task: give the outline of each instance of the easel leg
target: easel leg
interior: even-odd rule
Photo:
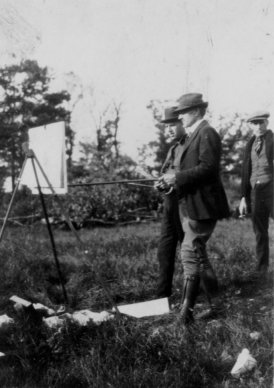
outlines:
[[[33,157],[39,168],[51,191],[57,200],[60,207],[69,225],[71,230],[74,234],[80,244],[81,248],[83,249],[86,254],[88,252],[85,248],[83,243],[71,222],[68,215],[65,210],[62,203],[56,193],[47,176],[41,165],[38,160],[35,154],[33,152]],[[118,316],[120,316],[120,313],[118,309],[117,305],[114,301],[110,293],[104,283],[100,275],[98,275],[98,279],[100,284],[106,295],[110,303],[111,303],[115,310]]]
[[[51,191],[54,196],[58,202],[58,203],[67,222],[71,230],[74,234],[81,247],[84,248],[84,245],[79,235],[76,231],[71,222],[69,216],[65,210],[62,203],[56,193],[47,176],[40,163],[37,158],[35,154],[34,153],[34,158],[41,172]]]
[[[0,242],[1,242],[8,219],[9,215],[11,211],[15,196],[18,190],[25,167],[28,157],[26,156],[24,160],[23,165],[18,178],[15,189],[14,190],[11,198],[5,218],[1,229],[0,236]]]
[[[60,264],[58,259],[56,247],[51,227],[49,220],[45,202],[44,198],[39,181],[37,172],[33,157],[31,159],[35,176],[37,184],[37,186],[43,210],[49,234],[53,252],[54,257],[57,270],[59,278],[62,288],[64,299],[66,304],[68,304],[68,299],[64,283],[63,278],[60,267]]]

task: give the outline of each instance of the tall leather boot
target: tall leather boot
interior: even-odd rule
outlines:
[[[206,267],[208,268],[203,268],[200,274],[201,278],[201,280],[200,285],[202,289],[206,296],[209,306],[206,310],[202,312],[197,315],[197,319],[208,319],[213,318],[218,314],[219,310],[218,301],[216,297],[218,293],[218,281],[212,267],[210,265]]]
[[[200,280],[199,275],[194,275],[190,276],[186,276],[184,279],[184,283],[183,294],[182,303],[179,315],[179,322],[185,325],[192,323],[194,321],[193,314],[193,310],[195,303],[199,290],[199,286]]]
[[[218,294],[219,287],[217,278],[215,273],[211,265],[207,265],[207,267],[206,268],[202,268],[200,275],[201,279],[201,287],[205,293],[208,298],[210,299]]]

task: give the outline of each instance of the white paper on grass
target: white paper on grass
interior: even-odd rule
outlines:
[[[158,299],[150,301],[136,303],[125,305],[119,306],[117,307],[119,311],[120,312],[126,315],[132,316],[137,318],[146,317],[165,314],[170,312],[169,307],[168,298],[160,298],[162,299]]]
[[[33,150],[39,162],[55,192],[58,194],[63,194],[67,193],[67,172],[66,163],[65,140],[65,125],[63,121],[41,126],[30,129],[28,133],[29,137],[29,149]],[[37,184],[31,158],[28,158],[21,181],[21,184],[26,185],[31,189],[34,194],[38,194]],[[39,167],[35,161],[36,169],[40,185],[44,194],[52,194],[51,190]]]
[[[16,304],[22,305],[22,306],[27,308],[31,306],[32,304],[32,303],[15,295],[11,297],[8,299]]]

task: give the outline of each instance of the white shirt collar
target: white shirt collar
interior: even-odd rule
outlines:
[[[204,118],[201,119],[196,121],[192,126],[185,128],[186,131],[189,136],[193,135],[192,134],[197,128],[204,120]]]

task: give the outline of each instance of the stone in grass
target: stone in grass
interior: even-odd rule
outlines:
[[[69,318],[72,316],[69,314],[64,314],[62,317],[62,318],[58,316],[46,317],[48,318],[43,318],[43,323],[49,328],[53,329],[58,328],[63,326],[65,322],[65,319],[63,318]]]
[[[28,310],[33,309],[38,313],[43,316],[51,316],[55,314],[54,310],[40,303],[33,303],[26,300],[15,295],[10,298],[10,299],[14,304],[14,309],[19,313],[24,313],[25,310]]]
[[[93,312],[89,310],[82,310],[73,313],[73,314],[66,313],[59,316],[55,316],[46,318],[43,318],[43,321],[46,326],[50,328],[57,328],[62,327],[65,323],[67,318],[80,326],[86,326],[92,322],[97,325],[99,325],[104,322],[110,319],[114,318],[114,315],[108,312],[104,311],[99,313]]]
[[[244,348],[240,354],[239,354],[236,362],[231,371],[231,375],[236,378],[240,378],[243,374],[255,368],[257,364],[257,362],[252,356],[247,348]]]
[[[259,340],[261,337],[261,333],[256,331],[251,333],[250,334],[250,338],[254,340]]]
[[[0,316],[0,329],[1,331],[5,330],[11,326],[14,322],[14,320],[12,318],[8,317],[9,316],[5,314]]]
[[[51,316],[55,315],[55,310],[52,309],[40,303],[34,303],[33,306],[35,310],[39,312],[43,315],[48,316],[48,317]]]
[[[115,317],[114,316],[114,315],[106,311],[103,311],[99,313],[93,312],[89,310],[82,310],[80,311],[74,312],[72,315],[72,320],[77,323],[81,326],[86,326],[89,322],[93,322],[94,324],[99,325],[103,322],[107,321]]]

